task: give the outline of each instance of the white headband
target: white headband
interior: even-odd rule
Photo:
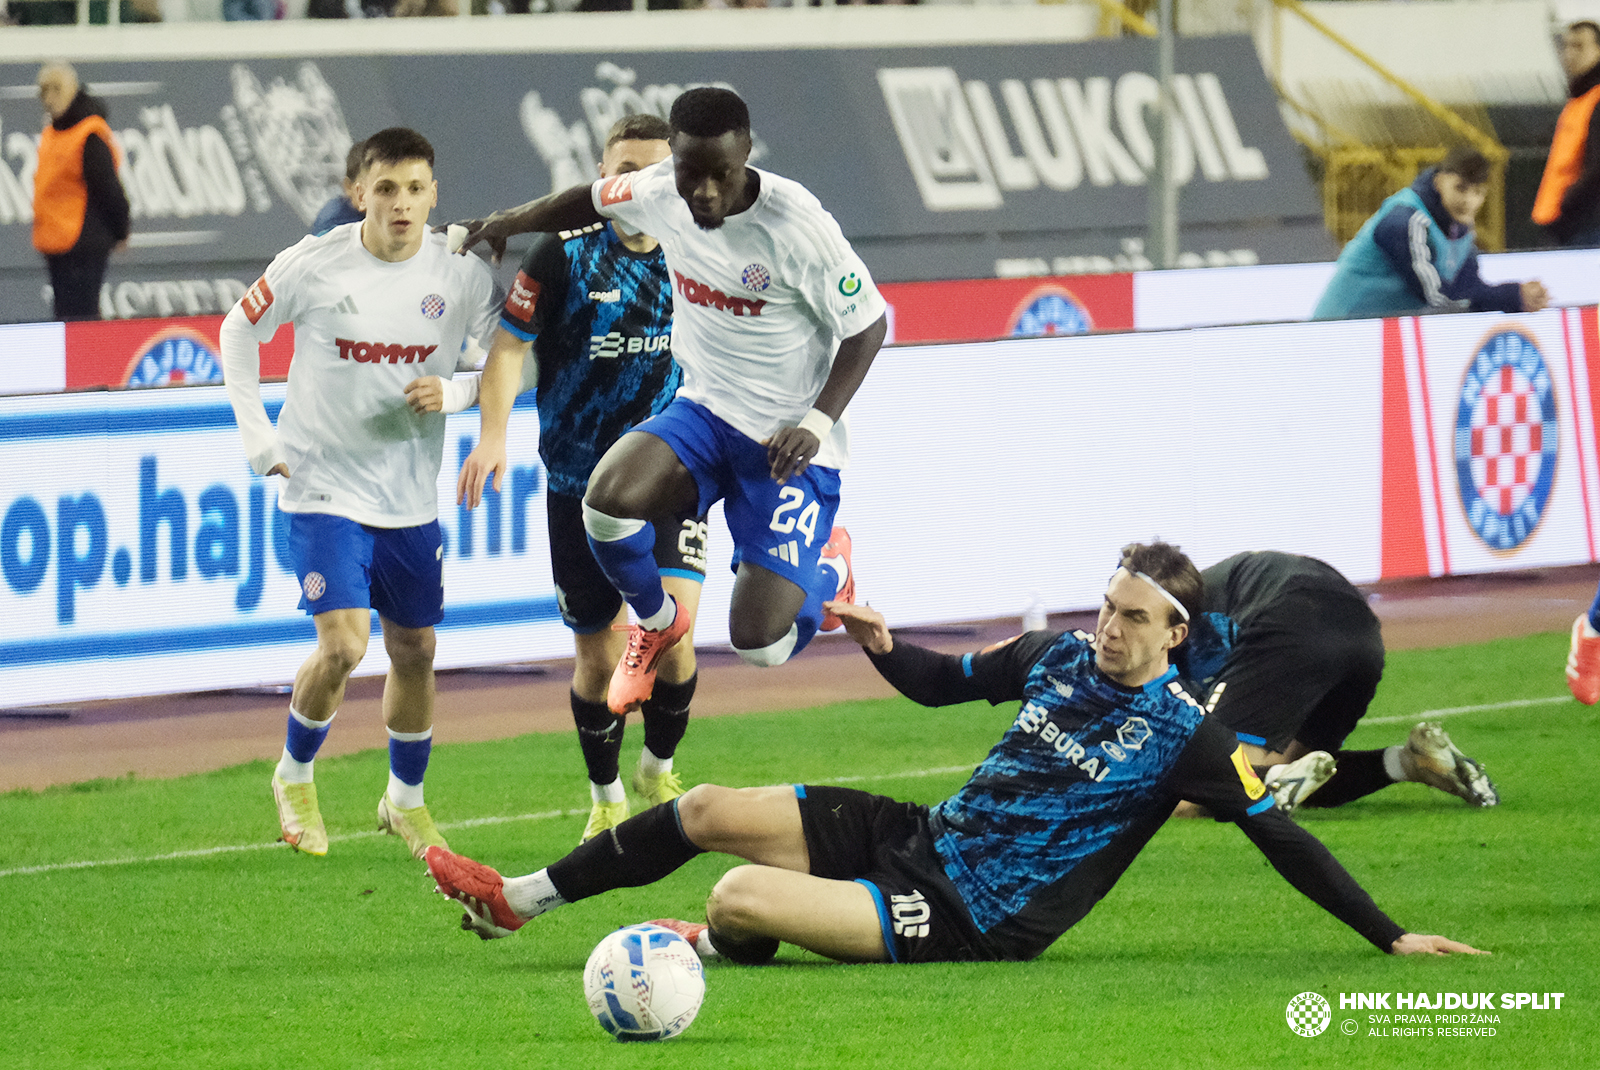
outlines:
[[[1168,602],[1173,606],[1186,624],[1190,619],[1190,613],[1179,600],[1168,591],[1157,581],[1146,573],[1131,570],[1127,570],[1133,575],[1149,584]]]

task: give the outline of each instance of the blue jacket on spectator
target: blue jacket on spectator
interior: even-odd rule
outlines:
[[[365,217],[364,212],[354,206],[345,195],[341,194],[330,199],[319,211],[311,227],[311,234],[319,236],[338,226],[346,223],[363,221]]]
[[[1474,228],[1457,222],[1446,212],[1433,181],[1437,168],[1424,171],[1411,186],[1389,197],[1342,250],[1336,265],[1336,271],[1313,314],[1315,319],[1372,318],[1428,311],[1524,311],[1518,282],[1489,285],[1479,277]]]

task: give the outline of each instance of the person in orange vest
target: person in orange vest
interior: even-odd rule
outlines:
[[[117,173],[119,154],[102,103],[82,90],[75,70],[65,63],[49,63],[40,70],[37,81],[40,97],[49,118],[41,136],[34,180],[33,245],[46,258],[52,286],[54,319],[99,319],[99,296],[110,252],[126,245],[130,227],[130,206]]]
[[[1587,20],[1572,23],[1561,36],[1560,61],[1568,80],[1569,100],[1560,114],[1532,214],[1533,221],[1545,226],[1559,246],[1600,247],[1600,131],[1595,130],[1600,118],[1600,24]]]

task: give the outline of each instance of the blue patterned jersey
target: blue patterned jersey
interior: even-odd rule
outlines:
[[[552,492],[581,497],[599,457],[622,435],[666,406],[683,378],[670,352],[672,298],[662,250],[639,254],[625,247],[608,225],[598,225],[580,232],[540,235],[526,256],[502,315],[501,326],[520,339],[531,340],[538,365],[537,405],[540,417],[540,451]]]
[[[978,958],[1020,960],[1036,957],[1103,898],[1182,799],[1204,806],[1219,820],[1235,823],[1294,886],[1386,951],[1401,932],[1318,841],[1277,809],[1231,730],[1199,708],[1171,670],[1141,688],[1122,688],[1097,670],[1090,634],[1034,631],[963,657],[920,648],[897,636],[890,653],[868,655],[885,678],[911,700],[933,707],[983,699],[995,704],[1021,700],[1022,709],[961,790],[928,811],[932,845],[924,845],[961,897],[981,938],[974,952]]]
[[[979,928],[985,931],[1025,910],[1036,897],[1102,851],[1147,810],[1202,720],[1203,712],[1178,683],[1173,668],[1138,690],[1116,685],[1096,669],[1091,634],[1076,632],[1059,635],[1034,657],[1038,638],[975,656],[972,672],[989,674],[1002,695],[1021,672],[1023,705],[1015,721],[958,793],[933,809],[936,847]],[[1018,657],[1032,657],[1031,665],[1019,664]],[[992,665],[977,664],[976,658],[991,659]]]

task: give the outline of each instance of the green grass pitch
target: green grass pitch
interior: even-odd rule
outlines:
[[[1102,904],[1040,959],[1029,964],[840,966],[785,946],[775,967],[710,966],[705,1007],[685,1036],[659,1045],[616,1045],[593,1023],[582,1000],[580,971],[590,949],[608,929],[659,916],[701,918],[705,893],[730,861],[706,855],[656,886],[597,897],[536,920],[514,938],[485,944],[454,927],[457,917],[396,839],[371,832],[386,772],[381,750],[319,762],[318,782],[334,846],[319,860],[268,843],[276,833],[265,762],[170,781],[118,780],[0,796],[0,1040],[7,1068],[634,1067],[1127,1067],[1131,1068],[1578,1067],[1597,1066],[1600,828],[1595,802],[1600,715],[1569,700],[1469,711],[1444,721],[1461,747],[1487,764],[1505,802],[1484,812],[1421,786],[1401,785],[1347,807],[1303,818],[1400,924],[1490,948],[1493,956],[1397,959],[1380,953],[1289,888],[1237,830],[1210,822],[1169,823]],[[1013,707],[966,706],[932,712],[891,700],[695,723],[680,755],[685,778],[737,785],[828,780],[931,803],[951,793],[1015,714]],[[576,740],[567,734],[437,748],[427,797],[455,847],[511,873],[527,872],[563,854],[578,838],[586,805]],[[1566,637],[1548,635],[1468,647],[1394,654],[1369,720],[1559,696]],[[1401,1037],[1338,1005],[1340,992],[1564,992],[1561,1010],[1498,1010],[1494,1036]],[[1311,989],[1334,1004],[1333,1028],[1313,1039],[1296,1036],[1284,1021],[1288,1000]],[[1364,724],[1350,745],[1372,748],[1403,740],[1410,722]],[[632,763],[641,735],[635,725],[623,758]]]

